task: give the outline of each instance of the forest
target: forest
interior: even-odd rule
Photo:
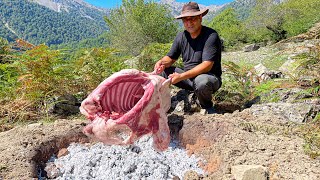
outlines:
[[[26,1],[11,0],[9,1],[5,0],[0,2],[0,17],[3,22],[0,25],[0,36],[11,42],[18,38],[26,40],[30,43],[37,45],[41,44],[45,44],[48,46],[56,46],[62,44],[69,44],[76,43],[83,40],[97,37],[107,30],[106,25],[103,20],[98,21],[99,17],[103,17],[103,12],[95,11],[86,8],[80,9],[74,9],[70,8],[68,12],[63,10],[59,12],[54,11],[44,6],[34,3]],[[93,20],[85,16],[97,19],[97,20]],[[86,15],[87,16],[81,15],[81,13]]]

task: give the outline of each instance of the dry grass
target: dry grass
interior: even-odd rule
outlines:
[[[0,117],[1,121],[0,125],[3,126],[6,124],[9,126],[15,123],[32,121],[38,119],[38,115],[35,107],[34,102],[29,101],[21,98],[22,99],[17,99],[10,101],[6,103],[2,103],[2,107],[0,110]]]

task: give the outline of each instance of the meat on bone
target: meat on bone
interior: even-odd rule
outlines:
[[[81,113],[87,117],[91,122],[82,130],[86,135],[104,143],[109,145],[116,144],[120,145],[131,144],[142,136],[146,134],[152,133],[153,139],[153,145],[156,150],[161,151],[167,149],[170,141],[170,131],[168,126],[166,113],[170,107],[170,81],[153,73],[147,73],[133,69],[126,69],[115,73],[101,83],[82,103],[80,109]]]

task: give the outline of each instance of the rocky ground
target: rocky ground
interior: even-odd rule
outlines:
[[[169,118],[170,126],[172,130],[182,126],[181,130],[174,137],[179,139],[181,145],[186,148],[189,154],[194,154],[204,160],[198,163],[209,175],[201,176],[191,172],[186,173],[184,179],[202,178],[207,179],[232,179],[239,176],[236,172],[243,171],[247,168],[256,174],[262,174],[263,179],[302,179],[315,180],[320,178],[320,158],[313,159],[304,153],[304,140],[298,136],[300,125],[295,123],[289,122],[287,118],[280,114],[275,116],[272,112],[274,106],[282,106],[282,104],[268,105],[257,105],[239,112],[221,114],[203,115],[196,113],[191,115],[187,115],[176,113],[170,113]],[[61,119],[49,124],[38,123],[25,126],[17,127],[8,131],[0,133],[0,167],[1,171],[0,177],[3,179],[29,179],[37,177],[37,168],[53,154],[57,154],[59,150],[67,147],[70,142],[88,142],[88,139],[80,132],[84,124],[83,120],[77,119],[71,120]]]

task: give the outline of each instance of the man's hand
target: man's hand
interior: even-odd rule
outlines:
[[[175,84],[183,80],[184,80],[181,74],[175,72],[175,73],[169,75],[170,80],[171,78],[171,83],[174,84]]]
[[[169,67],[176,61],[172,59],[168,56],[164,56],[163,58],[156,63],[154,67],[154,71],[158,74],[159,74],[164,71],[164,69]]]
[[[154,71],[157,73],[155,74],[159,74],[164,71],[165,67],[165,66],[160,59],[155,65],[154,67]]]

